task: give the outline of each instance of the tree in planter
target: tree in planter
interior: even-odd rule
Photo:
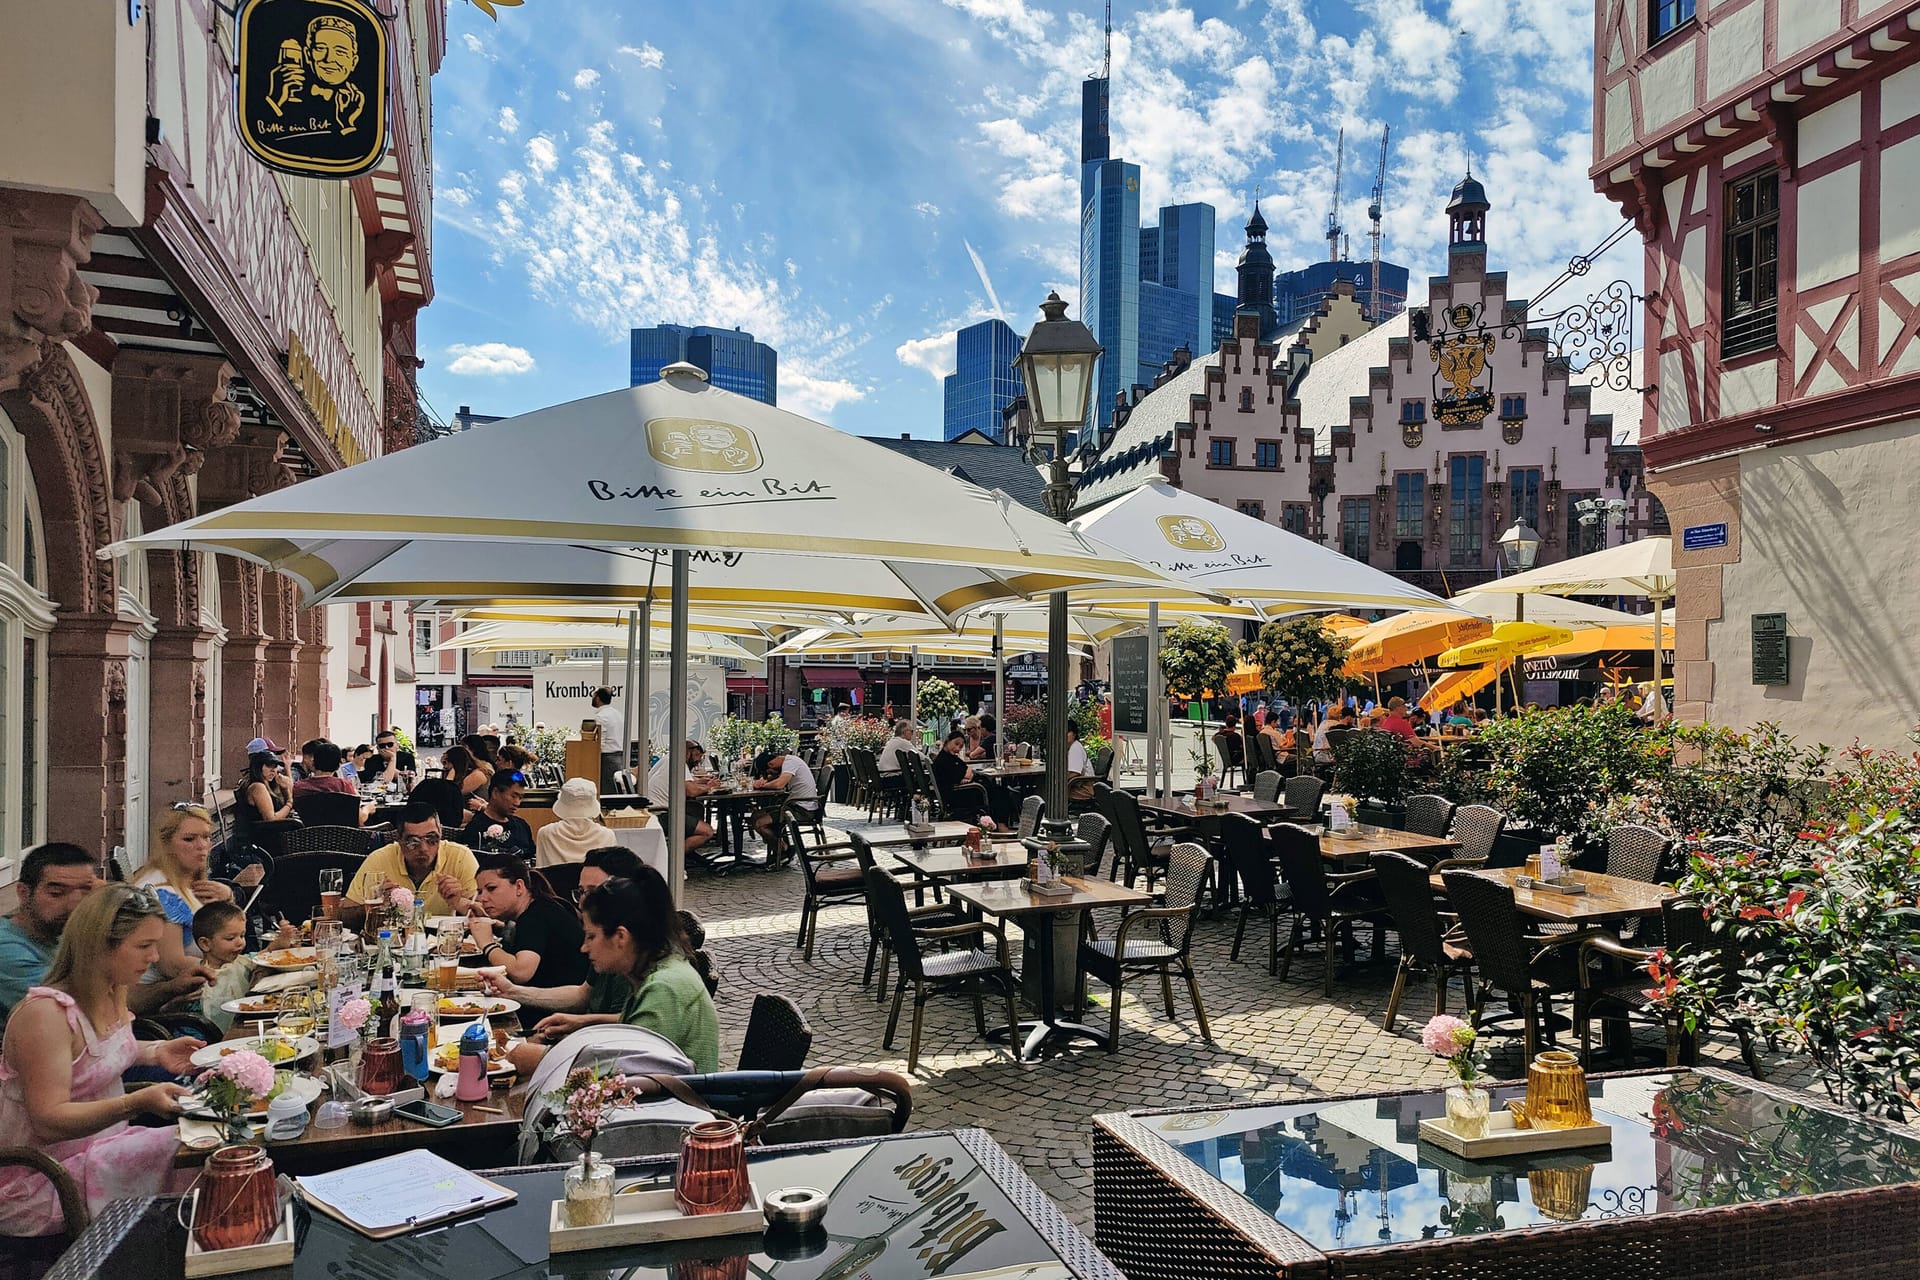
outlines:
[[[1236,647],[1224,626],[1187,619],[1174,626],[1163,637],[1160,656],[1162,671],[1168,691],[1192,700],[1201,699],[1208,691],[1221,692],[1236,663]]]
[[[1341,735],[1334,749],[1334,780],[1335,790],[1386,809],[1397,809],[1403,806],[1408,790],[1408,742],[1397,734],[1376,730],[1364,730]]]
[[[1350,642],[1327,629],[1317,615],[1265,623],[1253,639],[1240,645],[1241,658],[1261,668],[1266,686],[1284,696],[1295,706],[1332,700],[1347,691],[1352,684],[1342,675],[1351,648]]]
[[[944,725],[962,709],[962,701],[955,685],[938,677],[929,677],[920,681],[918,688],[918,711],[923,721]]]

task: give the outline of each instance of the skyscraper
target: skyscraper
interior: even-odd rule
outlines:
[[[1148,387],[1172,353],[1183,346],[1193,356],[1213,349],[1215,210],[1208,204],[1198,203],[1161,207],[1158,226],[1140,229],[1140,324],[1136,381]]]
[[[1135,382],[1139,365],[1140,321],[1140,274],[1139,167],[1117,159],[1099,159],[1082,164],[1080,292],[1082,318],[1103,348],[1090,420],[1100,427],[1110,422],[1116,393]]]
[[[777,351],[741,329],[666,324],[631,330],[631,386],[658,381],[663,367],[679,361],[691,362],[706,372],[712,385],[773,405],[777,404]]]
[[[965,327],[957,332],[955,371],[945,377],[944,440],[952,440],[974,429],[999,442],[1003,438],[1002,408],[1022,393],[1016,365],[1024,341],[1002,320],[994,318]]]
[[[1274,304],[1281,325],[1289,325],[1314,313],[1331,291],[1336,280],[1353,282],[1356,298],[1369,312],[1369,320],[1377,324],[1401,314],[1405,310],[1409,276],[1408,268],[1382,260],[1380,266],[1379,315],[1372,314],[1371,261],[1322,261],[1279,275],[1275,281]]]

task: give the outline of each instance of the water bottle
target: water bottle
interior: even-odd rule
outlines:
[[[485,1019],[469,1024],[460,1040],[455,1098],[460,1101],[483,1101],[489,1096],[488,1063],[489,1035]]]
[[[431,1017],[425,1010],[414,1009],[402,1016],[400,1032],[403,1068],[412,1078],[424,1083],[429,1075],[430,1034]],[[485,1080],[484,1052],[483,1048],[482,1080]]]

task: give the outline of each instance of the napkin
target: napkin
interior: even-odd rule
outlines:
[[[189,1118],[183,1115],[178,1120],[179,1137],[183,1144],[196,1149],[224,1142],[225,1127],[216,1122]],[[264,1118],[250,1123],[254,1136],[259,1137],[264,1128]]]
[[[258,993],[270,993],[316,984],[319,976],[315,970],[308,969],[299,971],[274,973],[263,976],[254,983],[252,990]]]

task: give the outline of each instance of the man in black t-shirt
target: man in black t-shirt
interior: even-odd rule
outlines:
[[[524,860],[534,860],[536,847],[534,836],[528,823],[516,814],[524,796],[524,775],[516,771],[501,769],[493,774],[488,784],[486,804],[470,820],[458,839],[476,852],[510,852]],[[487,832],[498,827],[500,836],[489,838]]]
[[[471,920],[469,929],[486,963],[504,965],[507,978],[516,985],[539,988],[572,986],[587,981],[587,960],[580,950],[584,934],[576,911],[555,898],[536,895],[533,874],[523,860],[505,854],[482,857],[477,875],[475,903],[489,918]],[[530,1025],[551,1010],[523,1010],[522,1024]],[[507,926],[504,941],[496,935],[496,924]]]

